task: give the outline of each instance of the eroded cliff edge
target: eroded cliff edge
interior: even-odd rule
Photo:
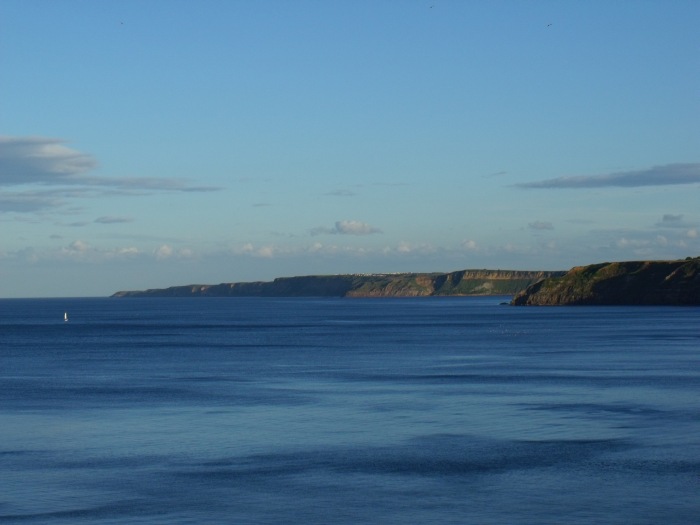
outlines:
[[[122,291],[115,293],[112,297],[303,297],[319,296],[352,297],[393,297],[471,295],[514,295],[534,283],[543,279],[562,275],[566,272],[499,270],[463,270],[449,273],[352,274],[342,275],[286,277],[267,282],[224,283],[213,285],[189,285],[139,291]]]
[[[511,304],[516,305],[700,305],[700,258],[671,261],[649,261],[609,262],[573,268],[563,276],[553,276],[531,285],[514,297]]]

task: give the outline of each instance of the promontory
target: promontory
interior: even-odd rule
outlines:
[[[700,305],[700,258],[689,258],[684,260],[612,262],[575,267],[564,275],[552,276],[529,286],[513,298],[511,304],[518,305]]]
[[[530,285],[543,279],[564,275],[562,271],[475,270],[462,270],[449,273],[404,273],[320,275],[278,278],[272,281],[225,283],[211,285],[197,284],[139,291],[121,291],[111,297],[309,297],[317,296],[356,297],[405,297],[428,296],[491,295],[514,295]]]

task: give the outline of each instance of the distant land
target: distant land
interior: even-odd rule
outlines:
[[[552,276],[531,285],[514,297],[510,304],[518,305],[700,305],[700,257],[688,258],[684,260],[668,261],[649,261],[609,262],[587,266],[575,267],[564,275]]]
[[[485,270],[465,270],[448,273],[406,273],[372,274],[319,275],[278,278],[268,282],[251,282],[189,285],[139,291],[119,291],[111,297],[320,297],[403,297],[436,296],[499,295],[514,295],[542,279],[563,276],[564,271],[537,271]]]
[[[576,267],[568,271],[464,270],[447,273],[407,273],[316,275],[278,278],[272,281],[240,282],[213,284],[196,284],[138,291],[118,291],[111,297],[392,297],[506,295],[514,296],[510,304],[518,306],[529,305],[700,305],[700,257],[683,259],[685,260],[608,262]]]

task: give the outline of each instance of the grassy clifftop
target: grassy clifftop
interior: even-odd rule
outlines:
[[[672,261],[639,261],[604,263],[573,268],[563,276],[549,278],[530,286],[514,297],[511,304],[518,305],[700,305],[700,258]]]
[[[224,297],[228,296],[295,297],[307,296],[366,297],[398,297],[446,295],[513,295],[535,282],[545,278],[563,274],[563,272],[488,270],[464,270],[450,273],[417,273],[352,275],[307,276],[279,278],[269,282],[225,283],[214,285],[190,285],[140,291],[122,291],[115,293],[112,297],[186,297],[199,296]]]

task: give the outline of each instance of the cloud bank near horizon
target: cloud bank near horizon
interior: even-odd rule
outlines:
[[[656,166],[646,169],[611,173],[598,175],[561,177],[526,183],[519,183],[514,186],[523,189],[571,189],[611,187],[635,187],[692,184],[700,183],[700,163],[676,163]]]

